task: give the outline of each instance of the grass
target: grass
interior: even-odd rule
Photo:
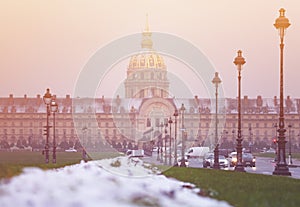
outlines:
[[[172,177],[185,182],[189,182],[194,184],[201,189],[201,194],[204,195],[213,197],[220,200],[224,200],[234,206],[239,207],[294,207],[300,206],[300,199],[299,195],[300,187],[300,180],[287,177],[265,175],[257,174],[243,173],[231,171],[217,170],[197,168],[184,168],[174,167],[164,173],[167,177]]]
[[[61,167],[68,165],[79,163],[81,160],[81,153],[73,153],[61,152],[57,152],[57,163],[55,164],[51,163],[52,161],[52,157],[50,153],[50,160],[49,164],[45,164],[45,156],[40,152],[36,152],[21,151],[17,152],[0,152],[0,178],[8,178],[18,174],[22,172],[23,167],[29,167],[33,166],[38,167],[44,169],[58,168]]]
[[[20,151],[8,152],[0,151],[0,178],[8,178],[17,175],[21,173],[24,167],[38,167],[42,169],[48,169],[57,168],[78,163],[82,160],[82,152],[57,152],[57,163],[55,164],[52,163],[52,153],[48,154],[50,159],[48,164],[45,163],[45,156],[40,152]],[[105,153],[92,153],[91,156],[94,159],[100,159],[114,157],[119,155],[114,152],[107,152]]]
[[[159,166],[166,176],[175,178],[182,181],[192,183],[201,189],[201,194],[205,196],[209,196],[220,200],[224,200],[236,207],[296,207],[300,206],[300,198],[299,194],[300,190],[300,179],[295,179],[287,177],[273,176],[248,173],[242,173],[230,171],[196,168],[187,168],[173,167],[167,170],[168,166]],[[74,153],[62,152],[57,153],[57,164],[45,164],[45,156],[40,153],[42,152],[0,152],[0,178],[8,178],[21,173],[24,167],[32,166],[39,167],[43,169],[47,169],[56,168],[78,163],[82,160],[82,156],[81,152]],[[117,156],[120,154],[106,152],[108,153],[95,153],[90,155],[95,159],[107,158]],[[50,156],[50,163],[52,160],[52,156]]]

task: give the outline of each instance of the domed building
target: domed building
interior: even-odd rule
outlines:
[[[133,55],[130,59],[129,64],[127,70],[127,77],[125,81],[125,98],[143,98],[154,97],[167,98],[169,93],[169,86],[170,84],[167,75],[167,68],[165,64],[162,56],[156,52],[153,48],[153,43],[151,38],[152,34],[149,30],[149,27],[147,23],[145,31],[142,34],[141,51],[137,54]]]

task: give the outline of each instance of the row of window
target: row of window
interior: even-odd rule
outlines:
[[[86,127],[90,128],[99,127],[113,128],[122,127],[120,128],[127,127],[131,127],[131,123],[127,122],[121,122],[117,124],[119,126],[117,126],[112,122],[102,122],[98,123],[98,127],[96,124],[96,126],[90,122],[86,123],[82,122],[78,122],[75,127]],[[44,122],[39,122],[38,125],[34,122],[22,122],[0,122],[0,127],[36,127],[36,126],[42,127],[46,125]],[[276,122],[272,123],[263,123],[255,122],[257,123],[250,122],[252,123],[242,123],[242,128],[272,128],[276,127]],[[74,123],[72,122],[61,122],[57,121],[56,123],[56,127],[74,127]],[[293,121],[287,122],[288,121],[285,122],[287,126],[291,124],[293,128],[300,128],[300,123],[298,122]],[[235,128],[237,127],[237,123],[235,122],[226,122],[224,126],[226,128]],[[199,129],[204,127],[209,128],[211,123],[209,122],[199,122],[198,125]],[[194,122],[185,122],[185,127],[193,128],[196,127]],[[158,127],[157,123],[154,127]],[[178,125],[180,125],[180,122],[178,122]]]
[[[0,129],[0,134],[4,135],[11,134],[17,134],[21,135],[26,134],[43,134],[43,129],[11,129],[3,128],[5,129]],[[247,135],[258,135],[262,133],[266,135],[272,135],[272,136],[276,134],[276,130],[271,129],[267,130],[267,129],[262,130],[254,129],[250,130],[246,128],[242,128],[242,134]],[[126,131],[126,134],[132,133],[132,129],[123,130],[125,129],[119,129],[114,128],[110,129],[104,129],[105,134],[111,134],[116,135],[120,133],[120,134],[124,134],[124,131]],[[75,130],[76,129],[70,129],[62,128],[60,129],[56,129],[56,133],[59,134],[69,134],[73,135]],[[98,135],[101,131],[104,132],[100,129],[88,129],[84,130],[79,130],[78,133],[87,134],[94,134],[98,133]],[[194,130],[197,131],[197,134],[202,134],[205,132],[206,135],[208,132],[208,128],[204,129],[188,129],[188,134],[194,134]],[[229,136],[232,132],[232,135],[236,134],[237,132],[235,128],[232,129],[232,131],[228,131],[227,132],[226,127],[221,134],[226,134]],[[294,129],[290,129],[285,133],[295,133],[299,130]],[[175,129],[173,127],[172,129],[172,133],[174,133]],[[170,133],[168,132],[169,128],[167,128],[167,133]],[[52,133],[52,131],[50,128],[50,133]],[[157,129],[158,132],[161,129]],[[300,133],[299,131],[299,135],[300,137]]]

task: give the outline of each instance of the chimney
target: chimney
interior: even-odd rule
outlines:
[[[274,96],[274,106],[276,107],[278,104],[277,96]]]
[[[9,100],[8,104],[11,105],[15,104],[14,103],[13,96],[13,94],[10,94],[9,96]]]
[[[37,94],[36,99],[36,105],[39,106],[40,106],[43,101],[42,99],[41,101],[41,97],[40,94]]]
[[[243,105],[244,103],[244,108],[247,108],[249,104],[248,103],[248,96],[245,95],[244,98]]]
[[[199,104],[199,100],[197,95],[194,96],[194,97],[196,105],[198,106]]]
[[[263,103],[262,96],[258,95],[260,96],[257,96],[257,100],[256,101],[257,107],[262,107]]]

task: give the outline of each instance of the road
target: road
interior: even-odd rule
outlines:
[[[272,175],[273,172],[276,164],[272,158],[258,157],[256,157],[256,167],[245,167],[246,172],[251,173],[261,174]],[[293,178],[300,179],[300,161],[294,159],[293,162],[293,166],[289,166],[289,170],[291,173]],[[203,159],[189,159],[189,167],[197,168],[201,168],[203,167],[202,160]],[[155,154],[154,153],[152,157],[145,157],[144,159],[145,161],[157,164],[162,164],[161,162],[157,161],[157,155]],[[221,170],[234,170],[234,167],[228,167],[230,168],[225,168]]]
[[[246,172],[251,173],[263,174],[272,175],[273,172],[276,164],[272,158],[258,157],[256,159],[256,167],[245,167]],[[292,174],[292,177],[295,178],[300,179],[300,166],[300,161],[296,160],[294,160],[293,164],[297,166],[290,166],[289,169]],[[198,168],[202,167],[202,160],[200,159],[190,159],[190,163],[189,161],[190,167],[192,167]],[[234,167],[224,168],[223,170],[234,170]],[[298,166],[299,166],[299,167],[295,167]]]

